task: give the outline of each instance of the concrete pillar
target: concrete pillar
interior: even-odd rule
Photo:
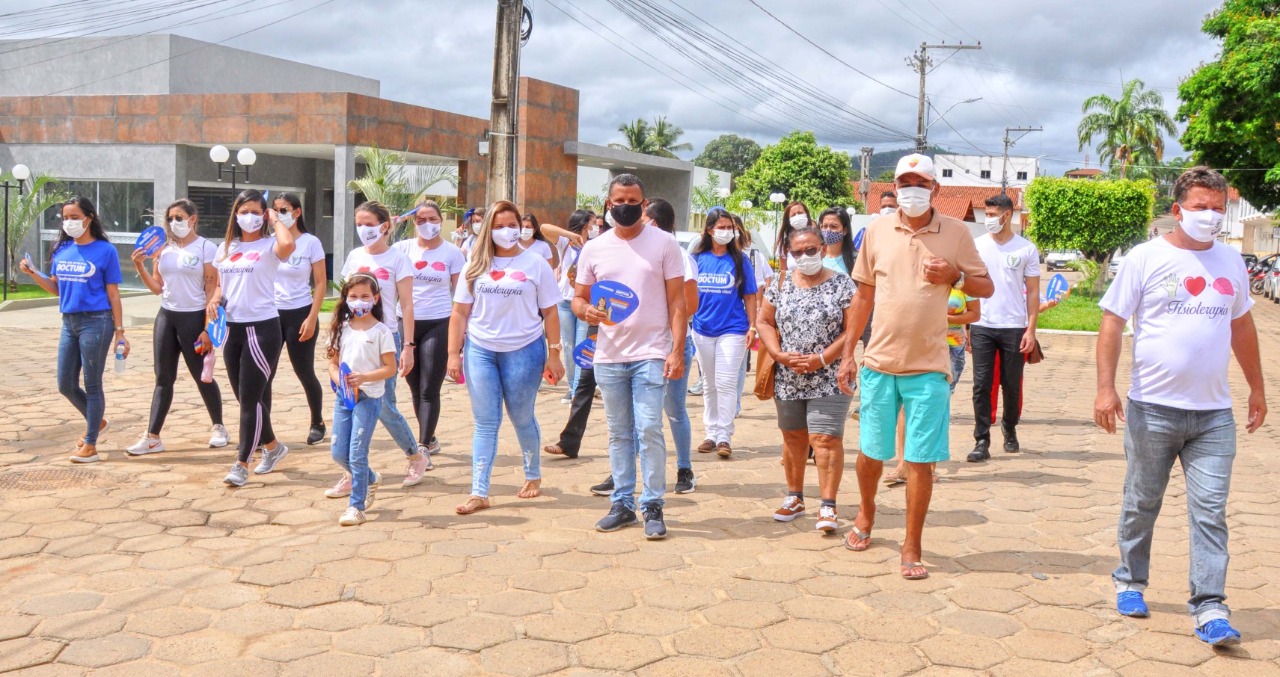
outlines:
[[[169,204],[179,198],[187,196],[187,170],[186,147],[179,145],[164,147],[166,156],[163,164],[155,174],[153,199],[155,217],[152,225],[162,225],[165,215],[165,211]]]
[[[332,237],[333,275],[335,279],[339,276],[347,255],[354,247],[354,196],[348,187],[349,182],[356,177],[356,148],[352,146],[334,146],[334,203]]]

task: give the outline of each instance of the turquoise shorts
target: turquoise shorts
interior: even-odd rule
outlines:
[[[903,376],[885,374],[862,367],[860,371],[861,386],[860,443],[862,453],[873,459],[890,462],[895,456],[895,441],[898,412],[902,409],[905,419],[905,461],[915,463],[935,463],[949,460],[950,388],[945,374],[935,372]]]

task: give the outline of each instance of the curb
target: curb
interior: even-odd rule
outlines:
[[[0,312],[27,310],[48,307],[56,307],[59,303],[59,297],[54,296],[29,299],[18,299],[2,302],[0,302]],[[121,291],[121,299],[139,296],[144,296],[151,293],[147,291],[137,291],[133,292]]]
[[[1093,331],[1071,330],[1045,329],[1037,329],[1036,334],[1055,335],[1082,336],[1098,336],[1099,332]],[[1121,336],[1132,336],[1132,332],[1127,326]]]

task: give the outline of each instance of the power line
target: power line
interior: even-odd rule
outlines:
[[[776,22],[817,49],[853,71],[893,91],[913,99],[914,95],[894,87],[870,75],[848,63],[798,31],[762,6],[755,0],[748,0],[755,6]]]
[[[969,32],[952,19],[936,4],[931,0],[927,0],[928,4],[932,6],[938,13],[940,15],[967,36],[975,41],[980,40],[975,36]]]

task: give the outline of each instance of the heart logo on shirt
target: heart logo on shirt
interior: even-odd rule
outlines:
[[[489,275],[495,282],[501,280],[505,275],[505,271],[499,270],[494,270],[489,273]]]
[[[514,279],[519,282],[523,282],[527,281],[527,277],[525,273],[521,271],[517,270],[510,273],[510,277]]]
[[[260,254],[257,252],[249,252],[244,255],[245,259],[252,262],[257,262],[260,258]]]
[[[446,270],[447,266],[443,262],[437,261],[431,263],[432,269],[438,271],[442,272]]]
[[[429,265],[427,261],[419,261],[414,264],[414,267],[418,270],[423,270]]]
[[[1186,277],[1183,282],[1184,286],[1193,296],[1197,296],[1203,292],[1207,286],[1207,281],[1202,277],[1196,276],[1198,277]]]
[[[374,277],[380,280],[385,281],[390,280],[390,274],[388,270],[384,268],[378,268],[373,271]]]
[[[365,266],[363,267],[359,267],[356,272],[363,273],[368,273],[372,270],[369,267]]]
[[[1212,287],[1223,296],[1235,296],[1235,290],[1230,280],[1220,277],[1214,280]]]
[[[236,262],[243,257],[243,253],[237,252],[228,257],[231,262]]]

